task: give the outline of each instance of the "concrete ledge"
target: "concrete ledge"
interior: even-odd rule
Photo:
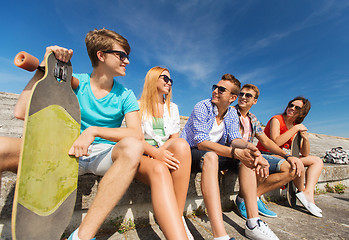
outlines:
[[[125,194],[118,204],[111,213],[105,222],[102,228],[107,228],[111,225],[115,225],[115,221],[121,221],[130,219],[139,222],[143,222],[146,224],[154,224],[155,222],[151,201],[150,187],[136,180],[134,180]],[[84,175],[79,177],[77,198],[74,213],[70,223],[66,231],[70,232],[78,227],[91,204],[96,194],[99,182],[102,177],[91,175]],[[14,191],[16,182],[16,174],[9,172],[3,174],[2,180],[0,206],[0,232],[1,236],[11,236],[11,221],[12,207],[14,195]],[[201,177],[201,173],[191,174],[185,210],[185,214],[190,215],[194,211],[198,209],[204,209],[204,204],[200,187]],[[223,207],[227,208],[231,206],[231,200],[233,196],[238,190],[239,186],[236,172],[230,172],[219,176]]]
[[[103,227],[107,228],[115,224],[116,221],[121,221],[130,219],[138,222],[142,222],[147,224],[151,224],[155,223],[151,201],[150,187],[136,180],[134,180],[124,196],[105,222]],[[70,232],[80,225],[81,221],[91,204],[96,194],[100,177],[92,175],[79,176],[78,189],[78,194],[74,214],[70,223],[66,231]],[[10,222],[15,184],[16,180],[16,175],[7,171],[2,178],[0,209],[0,231],[2,223],[2,234],[10,233]],[[324,190],[327,183],[333,186],[339,183],[349,186],[349,165],[342,165],[326,164],[321,175],[317,186],[319,190]],[[219,173],[219,180],[221,192],[222,207],[227,210],[232,209],[234,200],[239,188],[239,185],[237,172],[229,171],[223,175]],[[191,174],[191,176],[185,210],[185,214],[189,215],[198,209],[203,209],[205,208],[200,188],[201,178],[201,173]],[[275,200],[284,199],[286,195],[285,190],[277,189],[265,195],[268,199]]]

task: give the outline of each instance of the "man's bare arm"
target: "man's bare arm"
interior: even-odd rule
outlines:
[[[121,140],[126,137],[134,137],[142,141],[143,139],[143,135],[141,127],[139,114],[137,110],[126,114],[125,116],[126,128],[113,128],[99,127],[93,126],[86,129],[82,133],[78,138],[73,144],[73,145],[69,151],[69,155],[75,155],[75,157],[88,156],[88,148],[92,143],[96,137],[99,137],[110,141],[117,142]]]
[[[33,87],[37,81],[41,79],[44,75],[45,74],[41,70],[37,70],[34,75],[33,77],[26,86],[20,95],[15,107],[14,112],[14,116],[19,119],[24,120],[29,101],[31,94],[33,90]],[[41,62],[40,66],[45,66],[46,62],[46,57],[50,54],[48,53],[54,52],[56,58],[61,61],[66,62],[68,62],[71,58],[73,54],[73,50],[69,50],[61,47],[55,46],[51,46],[46,48],[46,50],[43,61]],[[78,81],[77,79],[73,82],[76,86],[76,80]]]

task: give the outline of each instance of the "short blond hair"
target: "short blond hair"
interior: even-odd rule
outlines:
[[[260,92],[257,86],[256,86],[252,84],[245,84],[241,89],[241,90],[245,88],[247,89],[251,89],[256,93],[255,98],[256,99],[258,99]]]
[[[227,73],[228,74],[224,74],[221,78],[221,80],[224,80],[229,81],[234,84],[234,88],[232,92],[233,94],[238,95],[239,95],[240,91],[241,84],[240,82],[234,75]]]
[[[128,55],[130,54],[131,50],[130,46],[127,40],[122,36],[114,31],[103,28],[104,29],[96,29],[91,31],[87,33],[85,40],[87,51],[91,61],[92,67],[97,67],[99,62],[99,60],[97,56],[97,52],[100,51],[112,50],[114,44],[116,43],[122,47]]]

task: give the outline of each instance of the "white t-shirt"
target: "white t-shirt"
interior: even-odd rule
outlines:
[[[217,120],[215,120],[213,124],[212,128],[209,134],[210,140],[210,141],[215,142],[220,142],[218,141],[222,138],[225,126],[224,121],[222,121],[220,125],[217,124]]]

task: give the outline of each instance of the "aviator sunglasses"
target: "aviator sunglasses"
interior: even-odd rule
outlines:
[[[162,77],[165,83],[168,84],[169,84],[169,81],[172,87],[173,84],[173,80],[166,75],[161,75],[158,77]]]
[[[296,107],[295,108],[296,110],[300,110],[302,108],[300,107],[295,105],[291,103],[287,106],[290,108]]]
[[[213,91],[218,88],[218,93],[221,94],[222,94],[226,91],[230,92],[232,95],[233,93],[224,87],[223,86],[213,85],[212,87],[212,91]]]
[[[129,55],[128,55],[124,52],[123,51],[111,50],[108,50],[104,51],[101,52],[105,53],[116,53],[119,57],[121,61],[124,61],[126,58],[129,59]]]
[[[252,98],[254,96],[250,93],[248,93],[240,92],[239,95],[239,97],[244,97],[244,96],[248,99]]]

